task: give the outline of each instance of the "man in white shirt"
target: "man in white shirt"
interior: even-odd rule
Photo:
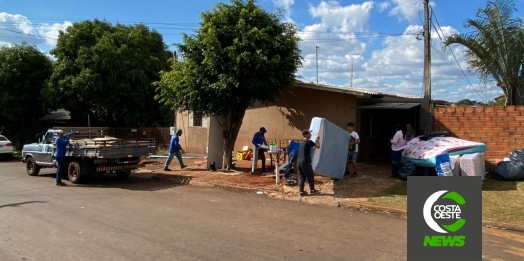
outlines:
[[[356,161],[358,154],[358,148],[360,143],[360,139],[358,133],[354,130],[354,126],[355,126],[353,122],[349,122],[347,125],[347,130],[350,135],[350,139],[348,149],[348,155],[346,164],[346,168],[345,175],[349,175],[350,173],[350,166],[352,162],[353,168],[353,173],[350,177],[356,177],[357,175],[357,166]]]

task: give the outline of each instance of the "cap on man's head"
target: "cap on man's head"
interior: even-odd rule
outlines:
[[[312,130],[306,129],[305,128],[302,132],[302,133],[303,136],[307,135],[307,134],[312,132]]]
[[[179,129],[175,132],[178,133],[182,133],[183,132],[182,129]]]
[[[59,130],[61,129],[57,130],[57,134],[63,134],[63,130]]]
[[[268,131],[264,128],[266,127],[261,127],[260,130],[260,132],[265,133]]]

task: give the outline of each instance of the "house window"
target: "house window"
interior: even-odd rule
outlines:
[[[202,116],[200,115],[194,115],[193,118],[193,125],[191,126],[197,126],[201,127],[202,125]]]
[[[206,115],[202,115],[194,114],[193,112],[189,112],[189,126],[194,127],[207,127],[207,117]]]

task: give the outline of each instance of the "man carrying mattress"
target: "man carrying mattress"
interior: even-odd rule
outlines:
[[[310,194],[317,194],[320,192],[315,189],[314,184],[314,175],[312,165],[311,152],[311,148],[315,148],[320,149],[320,138],[321,137],[317,136],[315,142],[310,140],[311,136],[311,130],[306,129],[301,132],[305,139],[300,143],[297,157],[299,174],[299,192],[300,196],[305,196],[306,194],[304,190],[305,180],[307,179],[310,189]]]

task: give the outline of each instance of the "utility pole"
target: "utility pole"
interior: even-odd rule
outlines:
[[[432,99],[431,94],[431,34],[430,23],[429,0],[424,0],[424,36],[424,96],[425,106],[428,113],[427,122],[426,126],[428,132],[432,131],[433,121],[433,111],[431,99]]]
[[[176,51],[173,51],[173,56],[175,64],[177,61],[178,63],[178,56]],[[177,114],[175,109],[174,111],[174,118],[173,127],[177,128],[176,127],[176,120],[177,116],[176,118]],[[176,133],[176,128],[175,131]]]
[[[318,52],[319,46],[316,46],[316,70],[317,82],[317,86],[319,82],[318,71]]]
[[[350,75],[350,87],[353,87],[353,83],[352,85],[353,79],[353,69],[354,71],[353,65],[354,61],[353,56],[351,60]]]

